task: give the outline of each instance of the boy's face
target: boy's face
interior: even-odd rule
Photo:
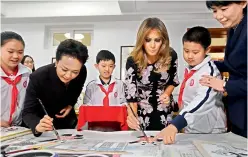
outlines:
[[[111,76],[115,67],[115,63],[111,60],[105,60],[107,61],[102,60],[97,64],[95,64],[95,67],[99,70],[100,76],[104,78],[105,79],[109,79]]]
[[[195,66],[201,63],[204,59],[206,55],[209,51],[211,49],[207,48],[207,50],[204,49],[202,45],[194,42],[184,42],[183,47],[183,56],[186,62],[191,66]]]

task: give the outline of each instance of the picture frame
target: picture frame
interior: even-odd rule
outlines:
[[[121,52],[120,59],[120,78],[123,82],[125,79],[126,63],[127,59],[130,55],[130,54],[133,50],[134,46],[121,46],[120,49],[120,54]]]
[[[56,57],[52,57],[51,63],[55,63],[56,61]]]

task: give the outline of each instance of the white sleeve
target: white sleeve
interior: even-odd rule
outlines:
[[[92,105],[92,93],[89,83],[86,87],[85,96],[84,94],[83,104],[86,105]]]
[[[210,112],[214,107],[216,103],[216,100],[217,92],[212,89],[212,88],[204,86],[200,86],[197,90],[197,93],[193,100],[190,102],[188,106],[183,108],[180,112],[179,114],[183,116],[187,122],[187,125],[192,125],[198,121],[204,115]]]

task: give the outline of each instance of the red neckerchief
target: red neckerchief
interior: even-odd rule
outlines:
[[[186,69],[185,68],[184,79],[181,85],[180,90],[179,96],[178,99],[178,104],[180,109],[181,109],[183,104],[182,103],[182,98],[184,90],[186,83],[186,81],[197,71],[195,70],[191,70],[188,74],[188,70]]]
[[[22,77],[22,75],[20,75],[16,77],[14,78],[16,79],[12,80],[8,77],[6,77],[2,76],[2,77],[8,84],[13,86],[12,90],[11,101],[11,105],[10,114],[9,123],[10,125],[12,121],[12,117],[16,109],[17,103],[18,92],[19,92],[16,86],[20,81]],[[16,76],[17,72],[18,72],[18,68],[14,71],[13,75]],[[3,70],[6,74],[8,76],[12,75],[8,73]]]
[[[105,95],[105,96],[103,100],[103,106],[109,106],[109,96],[108,98],[110,92],[111,93],[112,92],[114,88],[115,82],[111,84],[110,84],[107,92],[104,87],[102,86],[104,85],[99,84],[99,86],[103,93],[104,91]]]

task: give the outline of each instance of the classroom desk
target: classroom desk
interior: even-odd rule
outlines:
[[[232,133],[218,134],[177,134],[176,143],[172,145],[165,145],[161,142],[157,142],[156,145],[152,144],[145,144],[141,142],[131,144],[127,142],[138,141],[137,137],[142,135],[142,133],[137,131],[130,131],[108,132],[103,132],[83,130],[84,131],[77,131],[73,129],[67,129],[63,130],[58,130],[60,135],[70,134],[77,135],[83,135],[83,139],[79,140],[66,140],[66,145],[70,145],[70,150],[63,150],[65,147],[57,143],[54,147],[54,142],[42,143],[43,149],[51,151],[62,154],[61,157],[81,157],[75,154],[98,153],[100,149],[103,154],[101,157],[157,157],[202,157],[202,155],[208,157],[204,151],[205,145],[211,149],[213,149],[211,146],[215,145],[220,150],[215,150],[215,153],[220,153],[222,147],[226,147],[222,149],[228,149],[228,153],[232,151],[234,152],[243,151],[247,152],[247,139],[236,135]],[[2,141],[1,145],[10,144],[10,143],[27,141],[25,143],[37,141],[37,145],[41,145],[40,141],[56,138],[53,132],[46,132],[39,137],[35,137],[31,134],[20,137],[6,141]],[[153,136],[157,134],[157,131],[146,131],[148,136]],[[122,149],[122,145],[124,150],[124,151],[110,151],[108,149],[117,150],[117,148]],[[227,148],[227,143],[232,143],[232,148]],[[91,151],[82,151],[83,148],[91,149]],[[112,154],[118,154],[116,155],[106,155],[108,151]],[[71,153],[71,155],[65,156],[65,153]],[[118,146],[114,145],[118,142]],[[226,146],[219,145],[220,143]],[[127,144],[124,146],[125,142]]]

